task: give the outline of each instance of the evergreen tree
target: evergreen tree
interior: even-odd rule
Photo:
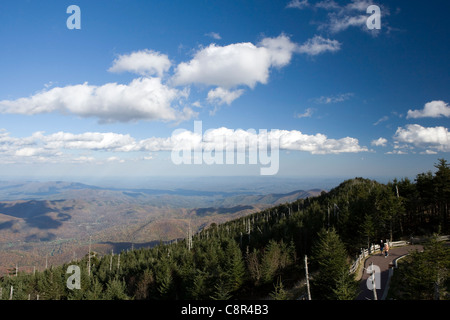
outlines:
[[[353,277],[349,276],[349,274],[345,269],[339,274],[337,275],[337,279],[335,288],[333,288],[333,293],[336,300],[355,300],[359,293],[359,285],[357,281],[355,281]]]
[[[287,300],[288,298],[288,294],[286,290],[284,288],[283,283],[281,280],[281,276],[280,276],[277,281],[276,285],[274,285],[274,290],[270,295],[272,299],[277,300]]]
[[[450,212],[450,167],[448,162],[444,159],[439,159],[439,163],[434,166],[439,170],[435,174],[434,179],[434,183],[436,190],[436,199],[439,210],[439,222],[441,226],[443,231],[446,232],[450,230],[449,226],[450,220],[449,216]]]
[[[238,245],[235,241],[231,240],[227,242],[227,246],[224,252],[225,252],[224,273],[224,282],[227,289],[231,292],[237,291],[241,286],[244,280],[245,267],[241,252]]]
[[[281,257],[281,252],[280,247],[276,241],[270,240],[268,245],[267,245],[262,258],[261,268],[262,270],[262,279],[264,283],[272,283],[276,275],[278,270]]]
[[[440,241],[434,235],[424,247],[424,252],[415,251],[401,261],[400,267],[395,271],[391,289],[389,293],[391,298],[397,299],[416,300],[423,300],[444,299],[448,294],[449,290],[450,268],[450,248],[446,247],[444,243]]]
[[[109,280],[108,282],[103,297],[106,300],[128,300],[129,298],[126,293],[126,286],[124,282],[116,278]]]
[[[192,299],[199,300],[209,297],[209,292],[210,288],[208,284],[209,284],[209,276],[207,272],[196,269],[196,272],[193,280],[192,285],[188,290],[192,298]]]
[[[347,254],[343,243],[334,229],[327,230],[321,229],[318,239],[313,248],[313,261],[318,270],[311,282],[311,291],[314,299],[323,300],[336,300],[340,298],[348,298],[356,296],[357,284],[353,276],[349,271],[350,266],[347,260]],[[339,296],[344,293],[346,295]]]
[[[104,291],[103,286],[96,277],[91,282],[90,286],[89,287],[84,289],[84,299],[89,300],[102,300],[103,298]]]
[[[215,291],[213,295],[209,297],[213,300],[229,300],[232,296],[232,295],[229,289],[229,285],[224,285],[222,281],[221,281],[215,285],[214,286]]]
[[[152,271],[146,268],[140,277],[140,278],[136,286],[135,297],[136,299],[141,300],[145,300],[150,298],[153,292],[152,288],[154,284],[154,279]]]

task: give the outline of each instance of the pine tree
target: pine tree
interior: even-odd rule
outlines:
[[[339,299],[340,295],[346,293],[342,298],[356,297],[357,282],[354,279],[353,275],[348,271],[350,266],[347,260],[347,254],[344,246],[334,228],[328,230],[322,229],[319,233],[318,239],[313,248],[313,261],[318,271],[311,282],[311,291],[314,299],[323,300],[334,300]]]
[[[354,300],[358,296],[359,292],[359,287],[358,282],[353,279],[353,277],[349,276],[348,271],[344,270],[338,275],[336,275],[337,279],[335,288],[333,288],[333,293],[336,300]]]
[[[209,297],[213,300],[229,300],[232,296],[231,291],[230,293],[229,287],[228,285],[224,285],[222,281],[221,281],[215,285],[214,286],[214,294],[211,296]]]
[[[395,272],[389,293],[391,298],[397,299],[416,300],[424,300],[443,299],[450,291],[449,285],[450,279],[450,249],[442,242],[438,241],[436,234],[424,246],[424,252],[415,251],[401,261],[400,267]]]
[[[262,279],[264,283],[272,283],[275,276],[278,270],[281,256],[281,251],[279,246],[277,242],[271,239],[266,247],[262,259],[261,265],[262,275]]]
[[[435,174],[433,181],[436,189],[436,201],[439,208],[439,222],[441,225],[443,231],[446,232],[450,230],[450,225],[449,227],[450,220],[449,216],[450,212],[450,167],[448,162],[444,159],[438,159],[439,163],[434,166],[439,170]]]
[[[227,242],[227,246],[225,250],[225,257],[226,259],[223,265],[224,265],[225,274],[224,281],[227,288],[230,292],[238,290],[241,286],[244,280],[245,269],[245,265],[242,256],[242,254],[237,243],[232,240]]]
[[[208,297],[209,295],[208,294],[210,290],[208,283],[209,281],[208,282],[209,275],[205,272],[197,269],[193,280],[192,285],[188,290],[191,297],[195,300],[200,300]]]
[[[126,293],[126,289],[125,282],[120,280],[116,278],[112,279],[107,283],[103,298],[106,300],[128,300],[129,298]]]
[[[99,300],[103,299],[104,291],[103,285],[101,284],[97,278],[94,278],[91,282],[89,287],[83,290],[85,291],[84,295],[84,299],[89,300]]]
[[[276,285],[274,285],[274,290],[270,295],[272,299],[277,300],[287,300],[288,298],[288,294],[286,290],[285,291],[283,283],[281,280],[281,276],[279,276]]]

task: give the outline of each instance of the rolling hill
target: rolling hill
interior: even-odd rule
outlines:
[[[45,263],[58,264],[77,256],[84,256],[91,238],[93,250],[102,253],[121,250],[127,247],[151,246],[156,243],[185,237],[189,226],[195,232],[213,223],[220,223],[259,211],[271,206],[317,195],[322,190],[298,191],[287,193],[259,194],[235,191],[230,192],[177,189],[120,189],[99,187],[78,183],[58,182],[0,182],[0,225],[0,259],[2,269],[15,267],[16,263],[23,268],[42,267]]]

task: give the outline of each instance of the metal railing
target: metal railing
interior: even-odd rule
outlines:
[[[365,249],[361,248],[361,252],[359,256],[358,255],[350,268],[350,273],[354,273],[357,271],[360,264],[362,262],[371,254],[375,252],[380,250],[380,245],[376,244],[372,244],[369,248]],[[388,244],[390,248],[404,246],[410,244],[410,243],[411,242],[407,241],[402,240],[404,241],[394,241],[392,242],[386,241]]]

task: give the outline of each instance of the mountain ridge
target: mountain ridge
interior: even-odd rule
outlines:
[[[258,194],[254,192],[237,192],[192,190],[132,189],[106,188],[83,184],[57,181],[53,182],[8,183],[0,181],[0,195],[13,194],[12,199],[21,195],[25,198],[31,195],[31,199],[19,199],[0,201],[0,260],[18,264],[22,266],[44,263],[41,257],[50,253],[51,259],[58,263],[70,257],[87,244],[88,239],[92,236],[92,245],[99,252],[105,253],[124,247],[126,243],[143,244],[151,244],[185,237],[190,225],[193,233],[213,223],[221,223],[262,210],[271,206],[311,196],[317,195],[319,190],[306,191],[297,190],[286,193],[278,193]]]

